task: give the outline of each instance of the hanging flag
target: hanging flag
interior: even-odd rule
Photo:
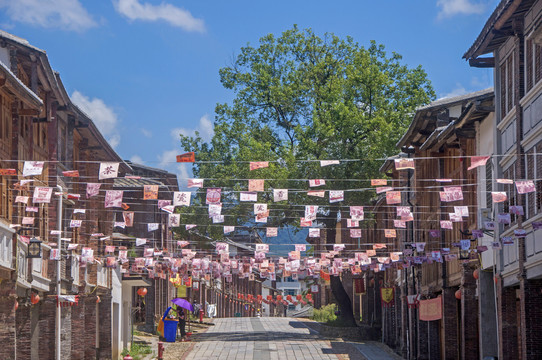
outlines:
[[[206,204],[220,204],[221,202],[221,188],[209,188],[207,189],[206,200]]]
[[[37,176],[41,175],[43,171],[44,166],[44,162],[42,161],[26,161],[24,162],[23,173],[23,177],[32,176],[36,175]]]
[[[469,211],[468,206],[454,206],[454,213],[462,217],[469,217]]]
[[[321,160],[320,163],[321,167],[323,167],[331,165],[336,165],[340,164],[340,161],[338,160]]]
[[[357,220],[347,219],[347,226],[348,228],[353,227],[359,227],[359,221]]]
[[[203,186],[203,179],[188,179],[187,186],[187,188],[202,188]]]
[[[0,176],[8,176],[17,175],[17,170],[15,169],[0,169]]]
[[[523,216],[524,215],[524,211],[523,206],[519,205],[509,206],[509,210],[511,214]]]
[[[23,196],[18,195],[15,199],[15,203],[20,203],[27,204],[29,199],[29,197],[27,196]]]
[[[260,179],[249,179],[248,190],[250,192],[260,192],[264,191],[264,180]]]
[[[241,191],[240,194],[240,201],[247,202],[257,201],[257,192],[247,192]]]
[[[307,192],[308,197],[309,196],[313,196],[322,198],[325,197],[325,190],[317,190],[319,191],[313,190],[311,190]]]
[[[35,187],[33,197],[33,203],[50,203],[53,188],[49,187]]]
[[[440,223],[442,229],[453,229],[452,221],[445,220],[441,220]]]
[[[22,220],[22,225],[32,225],[34,224],[35,218],[33,217],[23,217]]]
[[[176,206],[190,206],[191,198],[191,192],[174,192],[173,199],[173,205]]]
[[[235,226],[224,226],[224,234],[228,234],[234,231],[235,230]]]
[[[508,179],[496,179],[496,182],[502,184],[514,184],[514,180]]]
[[[255,215],[262,214],[268,212],[267,205],[268,204],[254,204],[254,213]]]
[[[114,227],[119,227],[124,229],[126,226],[125,222],[116,222],[115,220],[114,225]]]
[[[158,199],[158,194],[159,186],[157,185],[144,185],[144,200],[154,200]]]
[[[221,215],[222,205],[220,204],[210,204],[208,207],[208,213],[209,217],[211,217]]]
[[[361,238],[361,229],[350,229],[350,237],[353,238]]]
[[[176,162],[185,163],[191,163],[195,162],[195,153],[193,152],[190,152],[186,153],[179,155],[176,156]]]
[[[343,201],[344,201],[344,191],[340,190],[341,191],[336,191],[330,190],[329,195],[329,202],[332,203]]]
[[[158,200],[157,205],[159,210],[160,209],[161,209],[166,206],[172,205],[172,201],[170,200]]]
[[[148,232],[155,231],[159,229],[159,223],[149,223],[147,224]]]
[[[168,217],[168,226],[171,227],[179,227],[180,225],[180,214],[169,214]]]
[[[394,227],[399,228],[406,228],[406,222],[402,220],[393,219],[394,223]]]
[[[318,228],[309,228],[309,237],[312,238],[319,238],[320,236],[320,229]]]
[[[284,201],[288,200],[288,189],[274,189],[273,192],[274,198],[274,202],[283,201]]]
[[[106,192],[105,199],[105,203],[104,208],[119,207],[119,209],[122,205],[123,191],[121,190],[107,190]]]
[[[308,220],[304,218],[300,218],[300,227],[307,227],[312,226],[312,220]]]
[[[350,206],[350,216],[352,220],[359,221],[364,220],[364,210],[363,206]]]
[[[33,207],[27,206],[25,210],[28,212],[32,212],[36,213],[40,210],[39,209],[38,207]]]
[[[87,183],[86,190],[86,197],[89,198],[95,196],[99,194],[100,186],[101,188],[101,183]]]
[[[258,214],[256,214],[255,219],[256,222],[263,223],[267,223],[267,219],[269,215],[269,209],[268,211]]]
[[[505,192],[491,192],[493,203],[497,203],[504,202],[507,200],[507,193]]]
[[[215,215],[217,216],[213,216],[212,219],[213,223],[223,223],[224,221],[224,215]]]
[[[80,228],[82,224],[82,220],[71,220],[70,223],[70,228]]]
[[[118,175],[119,163],[117,162],[102,162],[101,164],[100,162],[99,175],[99,180],[102,180],[112,178],[116,178]]]
[[[250,171],[256,170],[257,169],[266,168],[269,166],[269,162],[250,162]]]
[[[123,213],[123,217],[124,221],[126,227],[132,227],[134,223],[134,212],[128,212],[124,211]]]
[[[185,229],[188,230],[195,228],[197,225],[195,224],[187,224],[186,226],[185,224]]]
[[[68,177],[79,177],[79,171],[77,170],[71,170],[67,171],[64,171],[62,172],[63,176]]]
[[[269,227],[267,228],[266,229],[266,237],[276,237],[278,234],[278,228],[274,227]]]
[[[325,185],[326,183],[324,179],[310,179],[309,182],[309,187],[316,187]]]
[[[304,215],[305,220],[316,220],[317,210],[318,212],[318,206],[314,205],[306,205],[305,208],[305,217]]]
[[[524,194],[528,193],[533,192],[536,190],[535,187],[534,182],[530,180],[525,180],[527,181],[517,181],[515,182],[518,194]]]
[[[396,236],[396,230],[394,229],[386,229],[384,230],[385,234],[385,237],[388,238],[395,238]]]
[[[415,169],[414,160],[414,159],[403,158],[401,159],[395,159],[394,161],[395,165],[395,169],[398,170],[411,169]]]
[[[306,244],[294,244],[295,248],[295,251],[301,252],[302,251],[306,251]]]
[[[480,166],[485,166],[487,162],[490,158],[490,156],[474,156],[472,157],[471,158],[471,164],[468,168],[467,170],[471,170]]]
[[[424,321],[434,321],[442,319],[442,300],[441,296],[435,297],[437,298],[426,300],[419,300],[419,320]]]
[[[371,186],[386,186],[387,184],[387,179],[371,179]]]
[[[386,194],[386,202],[388,205],[393,204],[400,204],[401,202],[401,192],[399,191],[388,191]]]
[[[136,246],[140,246],[145,244],[147,243],[147,239],[141,238],[136,238]]]

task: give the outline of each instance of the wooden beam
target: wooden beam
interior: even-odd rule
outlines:
[[[469,64],[471,67],[484,68],[494,68],[495,66],[495,58],[493,57],[485,57],[481,58],[469,59]]]
[[[40,112],[38,109],[19,109],[18,111],[18,115],[23,116],[38,116]]]

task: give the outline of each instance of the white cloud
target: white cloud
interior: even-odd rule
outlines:
[[[462,15],[481,14],[485,11],[487,7],[487,3],[475,2],[468,0],[438,0],[437,5],[440,9],[438,16],[439,19],[452,17],[456,15]]]
[[[440,97],[440,99],[449,98],[464,95],[470,92],[465,87],[458,83],[454,89]]]
[[[178,164],[177,167],[177,175],[178,179],[182,180],[182,183],[186,183],[186,179],[191,178],[193,176],[191,171],[189,171],[187,164]]]
[[[133,155],[130,159],[131,162],[138,164],[145,164],[145,163],[142,158],[138,155]]]
[[[0,8],[5,8],[7,14],[12,21],[24,23],[45,28],[58,28],[71,31],[83,31],[97,25],[91,16],[78,0],[0,0]]]
[[[180,150],[172,149],[174,150],[168,150],[164,151],[161,155],[158,155],[159,165],[160,168],[167,168],[171,169],[172,165],[176,164],[176,156],[180,154]]]
[[[152,136],[152,132],[144,128],[141,128],[141,131],[144,136],[148,138],[151,138]]]
[[[194,136],[196,131],[198,131],[202,139],[207,142],[210,141],[214,133],[214,125],[207,114],[200,118],[199,122],[196,128],[194,129],[179,128],[175,128],[171,130],[171,135],[174,140],[178,141],[180,134],[187,136]]]
[[[100,131],[106,138],[109,137],[109,143],[114,149],[120,142],[120,136],[117,129],[118,117],[112,108],[106,105],[102,99],[96,98],[91,99],[83,94],[76,90],[73,93],[71,97],[72,101],[84,112],[90,117]]]
[[[205,32],[204,20],[196,18],[188,11],[167,3],[162,3],[159,5],[154,5],[147,3],[142,3],[138,0],[118,0],[114,2],[116,11],[131,20],[154,21],[164,21],[173,26],[182,28],[186,31],[195,32]]]

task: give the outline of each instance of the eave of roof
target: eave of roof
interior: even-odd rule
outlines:
[[[463,58],[467,60],[476,58],[484,54],[490,53],[496,49],[510,36],[504,30],[510,27],[510,20],[514,14],[520,14],[529,10],[529,9],[535,1],[533,0],[502,0],[497,6],[487,21],[477,38],[468,50],[464,53]],[[493,30],[498,30],[501,32],[495,31]]]
[[[17,94],[14,95],[19,95],[21,100],[29,107],[38,109],[43,106],[43,101],[16,76],[5,64],[0,61],[0,70],[4,73],[6,78],[6,82],[9,88],[13,89]]]

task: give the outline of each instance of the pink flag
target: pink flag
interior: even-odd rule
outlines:
[[[52,192],[52,188],[50,187],[35,187],[34,192],[33,199],[33,203],[50,203]]]
[[[269,237],[276,237],[278,234],[278,228],[274,227],[270,227],[266,228],[266,236]]]
[[[397,191],[388,191],[386,194],[386,202],[388,205],[393,204],[397,204],[401,203],[401,192]]]
[[[385,186],[383,187],[378,187],[375,189],[377,194],[383,193],[386,192],[391,191],[394,189],[391,187]]]
[[[384,230],[385,234],[385,237],[388,238],[395,238],[396,236],[396,230],[394,229],[386,229]]]
[[[312,225],[312,220],[307,220],[304,218],[300,218],[300,227],[308,227]]]
[[[364,220],[364,210],[363,206],[350,206],[350,216],[352,219],[357,221]]]
[[[188,179],[187,187],[190,188],[202,188],[203,186],[203,179]]]
[[[496,179],[497,184],[498,183],[505,184],[513,184],[514,182],[513,180],[509,179]]]
[[[361,238],[361,229],[350,229],[350,237],[353,238]]]
[[[406,222],[402,220],[395,220],[397,219],[393,220],[394,222],[394,226],[397,228],[406,228]]]
[[[121,190],[107,190],[106,192],[105,199],[105,203],[104,207],[106,208],[117,207],[121,207],[122,205],[123,191]]]
[[[246,202],[250,202],[257,201],[257,192],[246,192],[242,191],[241,193],[240,191],[240,201]]]
[[[221,188],[208,188],[207,191],[206,200],[206,204],[220,204],[221,202]]]
[[[283,201],[284,201],[288,200],[288,189],[274,189],[273,192],[274,198],[274,202]]]
[[[325,185],[325,180],[323,179],[312,179],[310,180],[309,181],[309,187],[316,187]]]
[[[451,221],[443,220],[441,220],[440,223],[442,229],[453,229],[453,226]]]
[[[99,190],[101,185],[101,183],[87,183],[86,190],[86,197],[89,198],[95,196],[99,194]]]
[[[371,186],[386,186],[387,184],[387,179],[371,179]]]
[[[266,168],[270,165],[269,164],[268,162],[250,162],[250,171],[251,171],[262,168]]]
[[[321,198],[325,197],[325,190],[318,191],[314,190],[311,190],[307,192],[307,195],[310,196],[321,197]]]
[[[321,167],[332,165],[336,165],[341,163],[340,162],[339,160],[321,160],[320,163]]]
[[[313,206],[307,205],[305,207],[305,217],[303,217],[307,220],[316,220],[317,210],[318,212],[318,206],[312,205]]]
[[[260,179],[249,179],[248,190],[250,192],[263,192],[264,190],[264,180]]]
[[[476,157],[471,157],[471,164],[469,168],[468,166],[468,170],[471,170],[477,167],[486,165],[487,161],[489,160],[490,156],[474,156]]]
[[[333,191],[333,190],[329,192],[329,202],[332,203],[343,201],[344,201],[344,191]]]
[[[134,212],[125,212],[127,211],[123,212],[123,216],[126,227],[131,227],[133,226],[134,218]]]
[[[320,236],[320,229],[318,228],[310,228],[309,231],[309,237],[314,238],[319,238]]]
[[[535,191],[535,186],[533,181],[531,180],[528,180],[524,181],[515,181],[518,194],[523,194],[533,192]]]
[[[492,195],[492,199],[494,203],[498,203],[503,202],[507,200],[507,193],[505,192],[492,192],[491,195]]]
[[[359,227],[359,221],[357,220],[347,219],[347,226],[348,228],[353,227]]]

